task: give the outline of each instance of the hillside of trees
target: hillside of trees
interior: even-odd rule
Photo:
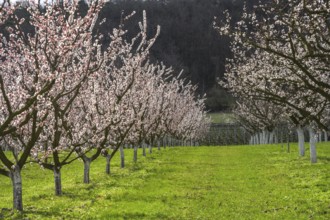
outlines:
[[[149,34],[155,33],[157,24],[161,26],[161,33],[151,51],[152,60],[161,60],[167,65],[172,66],[179,72],[183,69],[183,76],[198,85],[198,91],[200,95],[207,93],[207,99],[206,104],[209,111],[219,111],[228,110],[231,106],[233,102],[233,98],[222,88],[217,84],[218,78],[222,78],[225,71],[225,59],[231,56],[229,48],[229,39],[225,37],[220,37],[213,27],[214,16],[221,18],[223,10],[228,10],[234,19],[241,14],[244,3],[243,0],[160,0],[157,1],[153,0],[140,1],[132,0],[117,0],[108,3],[101,14],[108,19],[99,30],[105,33],[113,27],[121,23],[122,12],[126,15],[136,10],[137,15],[133,16],[127,24],[129,30],[138,30],[136,19],[137,21],[144,10],[146,10],[148,19],[148,30]],[[248,2],[247,7],[251,8],[258,0],[252,0]],[[82,8],[87,8],[87,6],[82,5]]]

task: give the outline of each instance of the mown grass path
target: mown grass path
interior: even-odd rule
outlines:
[[[257,146],[209,147],[187,147],[163,149],[159,152],[155,150],[153,154],[143,158],[139,154],[139,161],[135,166],[132,162],[131,150],[126,150],[127,167],[120,170],[118,157],[113,164],[113,175],[107,176],[104,172],[105,161],[101,158],[92,166],[91,175],[92,183],[88,185],[82,183],[83,164],[78,161],[71,166],[64,168],[63,173],[63,187],[64,195],[56,198],[53,193],[52,173],[33,166],[28,166],[23,173],[23,182],[25,213],[23,217],[33,219],[212,219],[330,219],[330,143],[323,143],[318,146],[319,162],[313,165],[309,163],[308,156],[300,159],[297,155],[296,145],[292,146],[291,153],[287,153],[279,145]],[[1,216],[6,218],[21,217],[10,214],[11,202],[11,188],[9,179],[0,176],[0,200]]]

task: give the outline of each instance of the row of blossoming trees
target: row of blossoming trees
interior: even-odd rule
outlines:
[[[273,138],[271,134],[275,127],[284,122],[289,122],[296,127],[299,139],[299,151],[301,156],[305,155],[303,129],[308,128],[310,136],[310,154],[312,164],[317,161],[315,144],[317,131],[325,132],[326,137],[329,126],[330,100],[330,4],[328,0],[273,0],[252,9],[246,7],[240,21],[234,24],[226,12],[226,20],[215,25],[220,33],[231,37],[232,41],[231,46],[234,58],[228,60],[226,79],[222,84],[239,97],[236,112],[240,120],[248,129],[251,133],[260,134],[253,137],[252,143],[265,142]]]
[[[27,10],[30,16],[26,20],[14,14],[15,7],[10,6],[9,2],[4,1],[0,9],[0,25],[6,28],[7,34],[1,34],[0,55],[1,59],[0,74],[0,174],[11,178],[13,189],[13,209],[23,211],[21,172],[27,162],[34,161],[54,173],[55,191],[58,196],[62,193],[61,178],[61,168],[80,158],[84,163],[84,182],[88,184],[90,164],[101,155],[106,156],[107,172],[110,173],[110,162],[116,152],[126,144],[133,145],[136,159],[137,147],[146,143],[151,146],[166,135],[182,139],[199,139],[207,129],[209,123],[204,111],[203,99],[196,99],[194,95],[196,88],[173,74],[171,69],[161,64],[152,64],[148,58],[150,48],[154,43],[159,33],[159,26],[155,35],[151,38],[147,36],[147,26],[145,13],[139,25],[141,31],[131,40],[126,39],[127,31],[124,27],[125,22],[131,15],[122,18],[122,23],[107,36],[111,40],[105,49],[101,43],[105,36],[100,35],[94,28],[102,22],[97,16],[105,3],[101,1],[92,2],[85,16],[78,15],[78,1],[61,1],[57,4],[46,3],[42,6],[30,2]],[[23,25],[31,27],[32,32],[23,32]]]

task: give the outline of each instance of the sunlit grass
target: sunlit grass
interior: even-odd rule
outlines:
[[[143,158],[140,151],[138,164],[132,164],[132,150],[125,150],[127,167],[123,169],[119,168],[119,156],[112,164],[112,176],[105,175],[105,159],[101,158],[92,165],[91,184],[87,185],[82,183],[83,175],[83,164],[79,161],[63,169],[63,196],[59,197],[54,196],[53,176],[51,172],[29,164],[23,171],[24,206],[25,211],[23,216],[11,214],[12,200],[11,184],[8,178],[0,176],[0,218],[55,219],[330,219],[330,143],[323,143],[318,146],[319,160],[317,164],[310,165],[308,156],[300,158],[297,152],[297,147],[294,143],[289,154],[279,145],[249,146],[215,147],[191,147],[169,148],[160,151],[154,150],[153,154]]]
[[[211,119],[211,122],[214,123],[231,123],[235,122],[235,121],[234,117],[232,113],[222,112],[216,112],[212,113],[208,113],[208,115]]]

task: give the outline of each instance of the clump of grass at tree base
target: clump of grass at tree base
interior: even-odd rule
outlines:
[[[68,166],[63,168],[62,178],[64,195],[60,197],[54,196],[53,176],[50,171],[41,169],[35,165],[28,165],[23,171],[23,200],[25,208],[23,215],[11,212],[11,204],[12,196],[10,178],[0,177],[1,192],[0,197],[1,218],[24,219],[330,219],[330,143],[323,143],[318,145],[319,160],[317,164],[310,165],[308,155],[299,158],[296,144],[292,144],[290,154],[279,145],[214,147],[183,147],[162,149],[144,158],[139,154],[139,160],[137,164],[132,163],[133,154],[132,150],[125,150],[127,167],[123,169],[119,168],[119,154],[112,163],[112,176],[105,175],[105,158],[99,158],[91,167],[91,176],[92,184],[82,184],[83,164],[79,160]]]

